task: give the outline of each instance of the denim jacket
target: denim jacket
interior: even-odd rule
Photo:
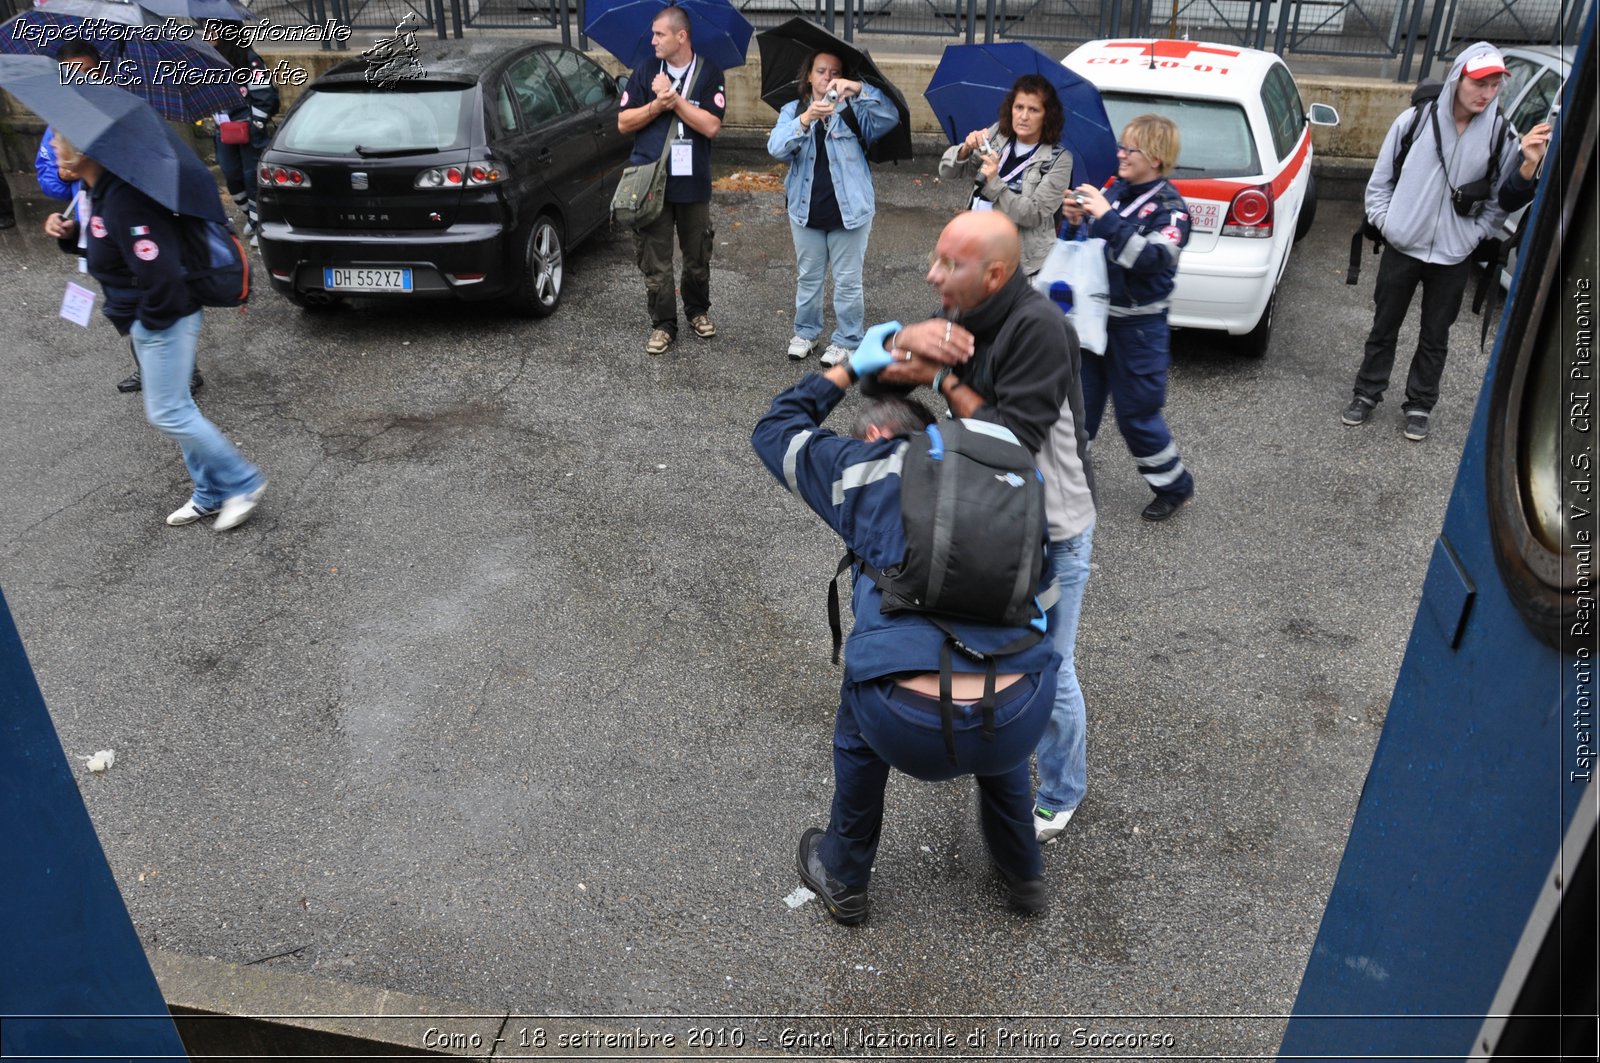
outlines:
[[[869,222],[875,211],[875,196],[865,148],[840,113],[825,124],[829,169],[845,229],[856,229]],[[801,109],[798,99],[785,105],[768,140],[769,155],[790,164],[785,180],[789,218],[797,225],[804,226],[808,220],[815,169],[815,132],[802,127],[797,116]],[[861,94],[847,101],[868,141],[875,141],[899,124],[899,113],[878,89],[863,82]]]

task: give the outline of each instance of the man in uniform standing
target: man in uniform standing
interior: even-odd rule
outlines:
[[[714,237],[710,216],[711,181],[710,142],[720,131],[726,104],[723,70],[693,51],[690,20],[684,9],[669,5],[653,19],[651,34],[655,57],[635,68],[620,101],[618,131],[636,136],[629,165],[648,164],[666,153],[668,169],[665,202],[660,217],[635,233],[637,260],[645,279],[652,328],[645,351],[653,356],[663,354],[676,340],[678,324],[673,268],[673,231],[683,257],[681,286],[686,317],[696,336],[706,340],[717,334],[708,314],[710,299],[710,260]]]

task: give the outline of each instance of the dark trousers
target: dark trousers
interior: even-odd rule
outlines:
[[[711,223],[709,202],[685,203],[667,202],[656,222],[635,232],[637,262],[646,282],[647,306],[653,327],[677,336],[677,310],[673,268],[673,237],[675,232],[683,258],[681,286],[685,315],[689,318],[708,313],[710,301],[710,265],[714,236]]]
[[[1397,339],[1418,284],[1423,288],[1419,339],[1407,377],[1405,411],[1430,412],[1438,400],[1439,386],[1446,360],[1449,330],[1458,316],[1471,269],[1470,259],[1454,265],[1432,264],[1385,246],[1381,258],[1374,291],[1375,315],[1354,387],[1355,395],[1377,405],[1387,387],[1396,356]]]
[[[887,680],[843,686],[834,739],[835,790],[829,824],[818,855],[832,876],[846,887],[867,887],[880,837],[886,784],[891,766],[922,780],[941,781],[967,774],[976,776],[980,797],[980,824],[992,859],[1013,876],[1025,880],[1042,876],[1042,860],[1033,827],[1029,760],[1053,712],[1058,656],[1043,673],[1026,676],[997,695],[994,739],[984,740],[978,706],[954,705],[957,765],[951,766],[943,737],[938,700],[913,693]]]
[[[1085,429],[1091,440],[1097,439],[1108,395],[1112,399],[1117,427],[1140,472],[1155,493],[1187,498],[1194,492],[1193,478],[1183,464],[1162,412],[1166,400],[1170,359],[1170,328],[1163,314],[1109,319],[1107,350],[1104,356],[1085,350],[1082,357],[1081,377],[1085,407]]]

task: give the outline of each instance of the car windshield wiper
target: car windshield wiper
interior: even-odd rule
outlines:
[[[414,154],[437,153],[440,149],[433,146],[421,146],[390,148],[376,148],[356,145],[353,150],[360,156],[365,158],[409,155]]]

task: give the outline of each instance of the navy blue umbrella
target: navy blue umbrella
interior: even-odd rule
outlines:
[[[202,40],[194,26],[173,23],[135,4],[118,0],[38,0],[37,6],[0,25],[0,53],[55,55],[66,40],[65,32],[69,27],[75,38],[93,43],[101,53],[106,77],[144,98],[166,117],[175,121],[192,121],[214,113],[232,111],[245,97],[246,89],[228,61]]]
[[[0,84],[83,154],[173,212],[223,222],[227,221],[214,176],[181,136],[145,101],[113,85],[92,83],[63,85],[55,75],[42,75],[8,65],[0,69]]]
[[[1055,89],[1067,115],[1060,143],[1073,153],[1075,183],[1088,182],[1101,186],[1117,170],[1116,137],[1096,87],[1033,45],[1020,42],[947,46],[924,96],[953,145],[975,129],[985,129],[996,122],[1000,106],[1016,80],[1025,74],[1041,74]]]
[[[655,56],[650,37],[652,21],[668,4],[661,0],[589,0],[587,7],[588,21],[583,31],[632,70]],[[693,51],[725,70],[744,65],[753,27],[728,0],[678,0],[672,6],[680,7],[690,16]]]

